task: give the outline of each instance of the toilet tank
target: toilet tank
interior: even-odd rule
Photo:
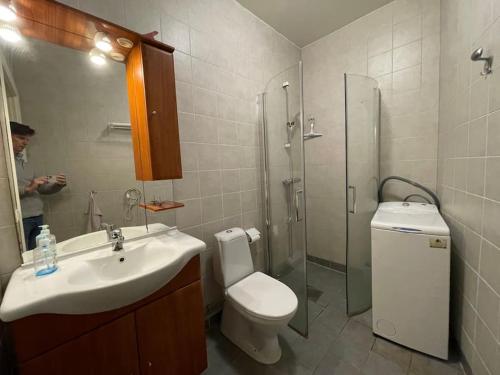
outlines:
[[[218,242],[218,247],[214,257],[214,272],[216,280],[219,284],[227,288],[247,276],[254,272],[253,263],[247,238],[245,231],[240,228],[233,228],[214,234]]]

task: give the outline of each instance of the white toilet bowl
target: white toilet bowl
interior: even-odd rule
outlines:
[[[219,243],[219,247],[214,260],[214,268],[216,279],[225,289],[225,301],[223,310],[221,330],[225,336],[246,353],[260,363],[269,364],[277,362],[281,356],[281,350],[277,335],[280,328],[286,326],[296,313],[298,302],[297,297],[291,289],[279,281],[260,272],[254,272],[250,251],[245,232],[240,228],[233,228],[215,235]]]

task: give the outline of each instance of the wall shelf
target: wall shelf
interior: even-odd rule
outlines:
[[[184,207],[184,204],[179,202],[169,201],[165,201],[161,202],[152,202],[145,204],[140,204],[139,206],[153,212],[157,212],[169,210]]]

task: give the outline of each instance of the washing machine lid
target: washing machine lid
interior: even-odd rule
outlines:
[[[267,275],[260,272],[255,272],[233,285],[227,289],[227,296],[249,314],[261,319],[270,320],[279,320],[294,314],[298,305],[298,301],[294,292],[287,286],[281,282]]]
[[[448,236],[450,233],[449,229],[435,205],[423,203],[405,202],[385,202],[380,204],[371,222],[371,228],[380,229],[409,233],[439,235]]]

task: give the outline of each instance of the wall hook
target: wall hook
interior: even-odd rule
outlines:
[[[474,61],[484,61],[484,65],[483,70],[481,73],[482,77],[488,75],[492,73],[492,70],[493,56],[489,56],[483,57],[483,52],[484,52],[483,48],[480,47],[473,52],[471,56],[471,60]]]

